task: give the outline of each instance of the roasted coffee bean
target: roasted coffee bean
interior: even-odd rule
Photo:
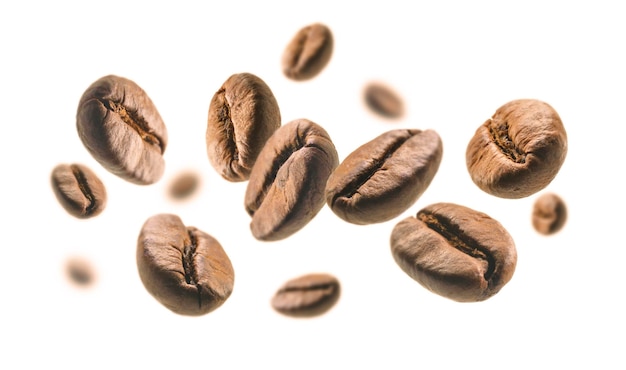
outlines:
[[[324,204],[324,188],[329,176],[338,164],[338,157],[335,147],[326,131],[319,125],[306,119],[297,119],[282,126],[270,138],[261,152],[251,173],[245,196],[245,207],[252,220],[250,226],[253,236],[259,240],[270,241],[284,239],[304,227],[320,211]]]
[[[517,253],[513,239],[500,223],[485,214],[463,206],[449,203],[438,203],[426,207],[418,212],[416,217],[410,217],[398,223],[392,231],[390,242],[393,258],[403,271],[430,291],[453,300],[461,302],[473,302],[486,300],[500,291],[512,278],[517,262]]]
[[[178,216],[170,214],[160,214],[149,218],[142,227],[138,240],[136,257],[139,275],[146,289],[156,300],[175,313],[190,316],[197,316],[209,313],[222,305],[231,295],[234,284],[234,271],[230,260],[219,242],[208,234],[194,227],[186,227]]]
[[[386,132],[358,148],[345,158],[328,179],[325,191],[326,203],[336,215],[348,222],[362,225],[387,221],[396,217],[413,205],[428,187],[437,172],[442,158],[443,148],[439,135],[434,130],[399,129]]]
[[[72,257],[67,260],[65,267],[67,275],[71,283],[84,287],[92,285],[95,281],[95,272],[93,267],[89,261],[81,257]]]
[[[379,82],[371,82],[365,86],[364,93],[364,99],[367,106],[374,112],[379,115],[387,118],[396,119],[402,117],[404,113],[404,104],[402,100],[395,91],[386,85]]]
[[[545,235],[551,235],[561,230],[567,219],[567,208],[565,203],[561,197],[553,193],[545,193],[536,199],[533,209],[532,216],[532,224],[536,231]]]
[[[258,156],[266,141],[281,126],[281,116],[277,102],[272,92],[266,83],[258,77],[249,73],[241,73],[230,76],[214,95],[210,103],[206,136],[207,153],[210,163],[219,174],[225,179],[232,182],[236,182],[248,180],[250,172]]]
[[[476,185],[488,194],[503,198],[516,199],[529,196],[543,189],[555,178],[565,159],[567,152],[567,135],[560,117],[550,105],[541,101],[529,99],[511,101],[499,108],[493,116],[477,129],[466,150],[466,161],[469,174]]]
[[[131,80],[112,75],[101,78],[93,83],[84,93],[79,104],[77,114],[77,131],[84,145],[93,157],[108,171],[132,183],[146,185],[157,182],[162,176],[165,166],[163,155],[167,142],[167,130],[161,117],[152,101],[143,89]]]
[[[329,62],[333,51],[333,34],[325,24],[315,23],[302,28],[296,34],[288,44],[282,56],[282,66],[283,72],[288,78],[298,81],[302,81],[311,79],[319,74]]]
[[[285,283],[275,294],[271,302],[273,308],[277,311],[283,314],[294,317],[310,317],[322,315],[335,305],[339,298],[340,294],[340,284],[337,278],[329,274],[323,273],[317,273],[315,274],[310,274],[295,278]]]
[[[187,198],[191,196],[197,189],[199,185],[200,181],[199,175],[193,171],[185,171],[177,174],[172,180],[169,185],[168,190],[169,196],[173,199],[178,200],[182,200]]]
[[[59,164],[53,170],[51,176],[51,182],[52,188],[57,199],[64,209],[70,214],[81,219],[85,219],[99,215],[105,208],[107,200],[107,194],[105,186],[93,171],[86,166],[81,164]]]

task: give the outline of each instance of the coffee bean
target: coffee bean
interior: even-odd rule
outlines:
[[[358,148],[345,158],[328,179],[325,191],[326,201],[328,205],[335,214],[347,222],[360,225],[384,222],[396,217],[413,205],[428,187],[437,172],[442,158],[443,148],[439,135],[434,130],[398,129],[386,132]]]
[[[93,267],[90,262],[86,259],[81,257],[70,257],[66,262],[65,266],[67,275],[71,283],[84,287],[89,286],[93,284],[95,280],[95,272]]]
[[[77,113],[77,128],[80,139],[93,157],[108,171],[132,183],[146,185],[157,182],[163,174],[165,165],[163,157],[167,142],[167,130],[155,106],[144,90],[131,80],[113,75],[108,75],[97,80],[85,91],[80,100]]]
[[[158,301],[170,310],[181,315],[197,316],[209,313],[222,305],[230,297],[234,284],[234,270],[226,253],[218,241],[208,234],[194,227],[186,227],[178,216],[170,214],[160,214],[149,218],[143,225],[138,240],[136,257],[139,275],[147,291]]]
[[[404,104],[401,98],[389,87],[384,84],[377,82],[371,82],[365,86],[364,93],[364,99],[367,106],[374,112],[379,115],[387,118],[396,119],[404,115]]]
[[[250,226],[253,236],[259,240],[268,241],[284,239],[304,227],[320,211],[324,204],[324,190],[326,182],[332,171],[337,167],[338,157],[335,147],[326,131],[319,125],[306,119],[297,119],[282,126],[268,140],[252,170],[245,196],[245,207],[252,220]]]
[[[282,69],[284,74],[289,78],[296,81],[302,81],[311,79],[319,74],[329,62],[332,54],[334,41],[333,36],[329,28],[325,24],[316,23],[307,26],[300,29],[289,43],[284,51],[282,58]]]
[[[335,305],[339,298],[340,294],[340,285],[338,280],[333,275],[322,273],[303,275],[288,281],[276,292],[271,302],[273,308],[277,311],[283,314],[294,317],[310,317],[322,315]]]
[[[51,182],[52,188],[57,199],[63,208],[70,214],[81,219],[87,219],[99,215],[105,208],[107,200],[107,194],[105,186],[93,171],[86,166],[81,164],[59,164],[53,170],[51,176]]]
[[[281,125],[281,117],[279,108],[276,100],[268,85],[258,77],[249,73],[242,73],[231,75],[214,95],[210,103],[206,137],[207,152],[210,163],[221,176],[228,181],[235,182],[248,180],[250,172],[262,148],[267,140]]]
[[[532,224],[536,231],[545,235],[551,235],[561,230],[565,223],[567,218],[567,208],[565,203],[561,197],[553,193],[545,193],[536,199],[533,209],[532,216]]]
[[[396,262],[406,274],[431,291],[444,297],[461,302],[483,301],[498,293],[512,278],[517,262],[517,253],[513,239],[500,223],[485,214],[463,206],[449,203],[438,203],[426,207],[418,212],[416,217],[410,217],[398,223],[392,231],[390,242],[392,254]]]
[[[185,171],[179,173],[174,177],[170,183],[168,188],[168,192],[170,197],[176,200],[182,200],[187,198],[191,196],[197,189],[199,185],[200,181],[199,175],[195,172],[191,171]]]
[[[559,115],[549,104],[531,99],[513,100],[499,108],[493,116],[477,129],[466,150],[466,161],[469,174],[476,185],[488,194],[503,198],[516,199],[529,196],[543,189],[555,178],[565,159],[567,152],[567,135]]]

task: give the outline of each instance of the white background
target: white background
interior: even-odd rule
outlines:
[[[618,2],[480,1],[401,2],[388,0],[371,2],[310,1],[280,3],[275,1],[147,2],[3,2],[0,6],[0,107],[2,175],[0,198],[2,233],[0,280],[0,369],[49,368],[178,368],[211,369],[260,368],[290,369],[349,368],[577,368],[616,369],[625,367],[624,243],[622,162],[626,99],[625,14]],[[210,97],[232,73],[251,72],[262,78],[275,93],[284,122],[306,117],[327,129],[342,160],[356,147],[393,128],[436,129],[444,143],[444,156],[437,175],[424,195],[399,218],[378,225],[358,226],[343,222],[326,207],[303,230],[281,242],[259,242],[251,236],[243,201],[246,183],[229,183],[218,176],[207,160],[204,139]],[[400,270],[391,257],[388,239],[394,224],[434,202],[455,202],[486,213],[501,222],[515,239],[519,260],[514,277],[493,299],[479,303],[458,303],[428,292]],[[559,175],[545,190],[525,199],[505,200],[485,194],[472,183],[465,167],[465,148],[474,131],[503,104],[517,98],[535,98],[550,103],[562,117],[569,139],[569,152]],[[176,316],[150,297],[139,280],[135,260],[136,240],[143,222],[152,215],[165,212],[178,214],[187,225],[195,226],[217,237],[229,255],[236,271],[235,290],[225,305],[204,317]],[[108,173],[85,150],[75,130],[75,113],[81,94],[93,81],[109,73],[124,76],[137,82],[155,102],[170,132],[163,180],[151,186],[135,186]],[[341,280],[343,292],[338,304],[324,316],[308,320],[287,318],[272,311],[269,301],[284,281],[308,272],[330,272]],[[76,220],[61,208],[50,189],[49,176],[55,164],[78,162],[90,166],[105,183],[110,198],[103,214],[91,220]],[[335,36],[335,51],[327,68],[314,80],[296,83],[281,75],[280,58],[286,44],[300,28],[316,21],[328,24]],[[562,232],[548,238],[535,232],[530,223],[532,203],[544,191],[555,191],[567,201],[570,217]],[[360,94],[366,81],[384,81],[404,98],[408,112],[401,121],[385,120],[367,111]],[[199,171],[203,185],[195,198],[181,204],[166,199],[168,180],[185,168]],[[67,283],[62,265],[69,256],[88,258],[95,266],[98,281],[86,290]]]

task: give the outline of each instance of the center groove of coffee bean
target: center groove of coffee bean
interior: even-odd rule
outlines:
[[[191,231],[188,231],[189,238],[190,240],[190,244],[184,246],[182,260],[185,278],[186,283],[192,285],[197,285],[196,277],[196,273],[194,265],[194,258],[196,251],[197,245],[197,241],[195,237]]]
[[[99,99],[100,102],[110,111],[119,116],[121,120],[135,130],[142,139],[146,142],[159,148],[160,152],[163,153],[163,148],[161,144],[161,140],[150,130],[149,126],[142,117],[138,113],[127,108],[121,104],[109,99]]]
[[[70,167],[75,178],[78,184],[79,188],[82,193],[87,199],[90,202],[86,209],[86,214],[91,214],[91,213],[96,205],[95,198],[92,193],[91,189],[89,188],[88,183],[86,178],[80,169],[75,165],[71,165]]]
[[[355,194],[359,193],[359,189],[377,172],[378,172],[387,160],[389,158],[407,141],[414,136],[409,133],[411,136],[407,138],[402,137],[391,143],[385,151],[383,156],[379,158],[374,158],[374,161],[372,165],[364,171],[353,178],[353,180],[348,183],[344,190],[336,194],[332,202],[333,204],[337,199],[342,197],[349,198],[353,197]]]
[[[224,88],[217,92],[222,96],[222,99],[224,103],[220,108],[218,112],[218,118],[219,122],[223,125],[226,142],[227,147],[231,149],[233,161],[238,161],[239,157],[238,149],[236,143],[236,139],[235,134],[234,125],[231,118],[230,107],[225,97],[224,96],[225,92]]]
[[[325,291],[329,293],[333,291],[334,287],[334,284],[326,283],[321,283],[323,284],[318,284],[307,286],[296,286],[286,287],[281,290],[282,293],[296,292],[300,291],[304,292],[315,291]]]
[[[489,125],[489,131],[492,137],[493,142],[500,148],[503,153],[513,161],[517,163],[525,163],[526,154],[517,148],[509,136],[509,126],[507,121],[502,121],[494,119],[491,119]]]
[[[495,260],[489,251],[459,229],[459,227],[450,222],[447,218],[424,212],[419,212],[418,217],[427,227],[441,235],[456,249],[474,258],[483,260],[487,262],[487,268],[484,274],[484,279],[490,283],[491,277],[495,269]]]

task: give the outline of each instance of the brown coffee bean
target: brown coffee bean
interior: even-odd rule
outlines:
[[[340,295],[340,284],[336,277],[329,274],[321,273],[303,275],[288,281],[276,292],[271,302],[273,308],[277,311],[283,314],[294,317],[310,317],[322,315],[332,308],[338,300]]]
[[[387,118],[396,119],[402,117],[404,113],[404,103],[397,93],[384,84],[377,82],[371,82],[365,86],[364,93],[364,99],[366,104],[371,110],[377,114]]]
[[[95,272],[93,267],[89,261],[84,258],[80,257],[72,257],[67,260],[65,267],[67,275],[71,283],[84,287],[90,286],[94,284],[95,278]]]
[[[297,119],[282,126],[270,138],[261,152],[251,173],[245,196],[245,207],[252,220],[250,226],[253,236],[259,240],[268,241],[284,239],[304,227],[320,211],[324,204],[324,190],[326,182],[332,171],[337,167],[338,157],[335,147],[326,131],[320,125],[305,119]]]
[[[477,129],[466,150],[466,163],[471,178],[478,187],[489,194],[503,198],[515,199],[529,196],[543,189],[555,178],[565,159],[567,152],[567,135],[559,115],[551,106],[541,101],[529,99],[511,101],[499,108],[493,116]]]
[[[52,188],[57,199],[63,208],[70,214],[81,219],[85,219],[99,215],[105,208],[107,200],[107,194],[105,186],[93,171],[86,166],[81,164],[59,164],[53,170],[51,176],[51,182]]]
[[[281,116],[277,102],[272,92],[266,83],[258,77],[249,73],[241,73],[230,76],[214,95],[210,103],[206,137],[207,152],[210,163],[221,176],[228,181],[235,182],[248,180],[250,172],[262,148],[267,140],[281,125]]]
[[[168,192],[170,197],[176,200],[180,200],[185,199],[191,196],[197,189],[199,185],[200,181],[199,175],[195,172],[191,171],[185,171],[179,173],[174,177],[170,183],[168,188]]]
[[[553,193],[545,193],[536,199],[533,207],[532,218],[532,224],[536,231],[545,235],[551,235],[561,230],[567,219],[567,208],[565,202],[557,195]]]
[[[282,56],[282,69],[284,74],[289,78],[296,81],[302,81],[311,79],[319,74],[329,62],[333,51],[333,46],[334,42],[332,33],[326,25],[317,23],[301,28],[288,44]]]
[[[131,80],[116,76],[110,75],[101,78],[93,83],[84,93],[80,100],[77,113],[77,131],[84,145],[93,157],[108,171],[132,183],[146,185],[157,182],[164,172],[165,164],[163,157],[167,142],[167,130],[155,106],[144,90]]]
[[[390,242],[393,257],[402,270],[427,289],[437,294],[459,302],[472,302],[485,300],[496,294],[510,281],[516,268],[517,254],[513,239],[500,223],[485,214],[460,205],[448,203],[438,203],[426,207],[418,212],[416,217],[410,217],[398,223],[392,231]]]
[[[234,271],[230,260],[219,242],[208,234],[194,227],[186,227],[178,216],[169,214],[160,214],[149,218],[144,224],[138,239],[136,256],[139,275],[147,291],[158,301],[173,312],[183,315],[194,316],[206,314],[221,306],[231,295],[234,284]]]
[[[428,187],[438,170],[442,158],[443,148],[439,135],[434,130],[398,129],[384,133],[353,151],[336,169],[329,178],[325,190],[326,202],[333,212],[345,221],[359,225],[384,222],[396,217],[413,205]]]

